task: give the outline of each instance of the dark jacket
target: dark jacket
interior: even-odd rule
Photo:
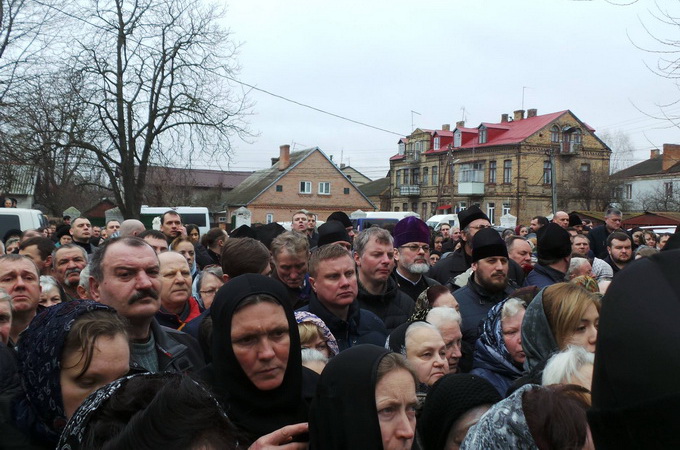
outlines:
[[[394,278],[388,277],[386,285],[386,289],[384,293],[376,295],[370,293],[358,282],[359,291],[357,297],[360,308],[370,311],[380,318],[383,322],[388,332],[407,321],[413,313],[415,308],[415,302],[406,294],[398,289],[397,283]]]
[[[607,255],[607,257],[603,259],[612,269],[613,271],[613,277],[616,278],[618,273],[624,269],[619,268],[611,259],[611,255]]]
[[[286,283],[279,279],[276,270],[272,270],[271,277],[281,283],[287,291],[292,309],[296,310],[301,308],[309,303],[310,298],[313,294],[311,284],[309,280],[309,273],[305,274],[303,285],[298,288],[291,288]]]
[[[506,397],[506,393],[515,380],[522,376],[522,371],[507,361],[493,349],[483,344],[482,340],[478,340],[475,345],[475,350],[473,362],[473,368],[470,373],[478,375],[484,378],[494,386],[502,397]]]
[[[214,264],[213,260],[204,246],[199,243],[194,243],[195,255],[195,263],[201,271],[206,265]]]
[[[605,224],[598,226],[593,228],[588,234],[588,238],[590,242],[590,248],[594,255],[601,259],[603,259],[608,255],[606,243],[608,237],[611,233],[607,229]]]
[[[504,291],[493,293],[487,291],[474,280],[474,273],[469,279],[466,286],[456,291],[454,295],[459,304],[462,321],[461,329],[463,336],[463,340],[474,346],[475,342],[479,335],[479,325],[486,317],[488,312],[493,306],[507,297],[518,287],[510,279]]]
[[[200,305],[196,299],[192,296],[188,300],[183,310],[180,314],[174,314],[162,308],[156,313],[155,317],[160,325],[177,330],[183,330],[186,324],[200,316],[205,309]]]
[[[542,289],[547,286],[565,281],[566,274],[548,266],[544,266],[537,263],[532,271],[527,276],[524,285],[527,286],[536,286]]]
[[[299,309],[301,311],[308,311],[318,316],[327,326],[337,341],[340,352],[357,344],[371,344],[384,347],[388,333],[383,322],[374,314],[369,311],[360,308],[358,301],[355,300],[349,308],[347,321],[341,319],[332,313],[317,299],[315,295],[311,296],[309,304]]]
[[[157,352],[160,372],[167,371],[171,372],[184,373],[193,372],[203,368],[205,364],[202,352],[198,343],[194,338],[183,332],[162,326],[154,319],[151,324],[151,332],[153,335]],[[138,362],[133,359],[130,364],[131,370],[139,370],[143,368]]]
[[[406,294],[415,302],[420,294],[431,286],[440,285],[440,283],[433,279],[423,275],[418,282],[419,283],[414,284],[409,280],[401,276],[395,269],[392,275],[398,286],[399,290]]]

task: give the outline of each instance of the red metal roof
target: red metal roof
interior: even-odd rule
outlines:
[[[390,158],[390,161],[404,159],[405,157],[405,155],[402,155],[398,154],[393,156]]]
[[[453,137],[453,131],[437,130],[434,133],[434,135],[445,137]]]
[[[478,136],[463,145],[461,148],[480,147],[506,145],[520,143],[533,134],[564,114],[569,111],[566,110],[558,112],[552,113],[500,124],[488,123],[483,123],[487,128],[504,129],[508,131],[504,131],[493,137],[489,136],[489,140],[483,144],[479,144],[478,140]]]

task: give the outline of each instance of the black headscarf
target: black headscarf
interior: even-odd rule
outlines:
[[[212,348],[212,382],[219,400],[223,402],[226,411],[230,419],[237,425],[253,436],[258,437],[272,432],[284,426],[306,421],[309,408],[302,398],[302,369],[299,334],[296,320],[285,289],[282,284],[270,278],[257,274],[244,274],[231,280],[218,291],[211,309],[213,321]],[[232,319],[235,311],[242,301],[251,296],[263,294],[273,297],[283,308],[289,325],[290,349],[287,366],[282,385],[275,389],[266,391],[259,390],[250,380],[242,369],[233,352],[231,337]]]
[[[310,433],[310,449],[339,450],[351,449],[356,450],[371,450],[383,448],[375,396],[377,366],[389,350],[371,344],[364,344],[349,348],[333,358],[325,368],[321,375],[310,411],[309,427]]]

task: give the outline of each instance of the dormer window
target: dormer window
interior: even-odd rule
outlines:
[[[400,155],[404,155],[406,150],[406,144],[402,141],[403,142],[399,142],[398,149],[398,154]]]
[[[559,143],[560,133],[558,126],[554,125],[551,129],[550,131],[551,141],[553,143]]]
[[[462,143],[462,134],[460,131],[456,131],[454,134],[454,138],[453,143],[454,147],[461,147]]]
[[[582,134],[581,130],[577,128],[573,132],[573,143],[576,145],[580,145],[582,142]]]
[[[434,150],[438,150],[441,146],[440,143],[441,141],[439,136],[438,136],[434,138]]]
[[[487,128],[484,126],[483,126],[479,128],[479,134],[478,132],[479,140],[479,144],[485,144],[487,141]]]

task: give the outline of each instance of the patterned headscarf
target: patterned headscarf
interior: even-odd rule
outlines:
[[[15,407],[17,425],[26,432],[40,434],[44,439],[57,441],[58,434],[66,423],[61,391],[60,378],[62,353],[67,336],[76,320],[84,314],[99,310],[116,313],[113,308],[91,300],[72,300],[45,309],[34,318],[27,329],[22,332],[18,345],[19,374],[25,395]]]
[[[502,326],[502,313],[503,307],[509,299],[507,299],[493,306],[489,311],[485,320],[479,324],[479,341],[489,350],[491,354],[496,355],[511,365],[515,365],[513,359],[506,347],[503,335]]]
[[[320,330],[327,345],[330,351],[330,357],[336,356],[339,352],[337,341],[323,320],[314,314],[306,311],[295,311],[295,317],[298,324],[305,323],[312,323]]]
[[[503,400],[496,404],[484,414],[477,424],[471,427],[464,441],[461,446],[461,450],[481,449],[490,450],[503,450],[507,449],[522,450],[539,450],[530,432],[522,407],[523,393],[539,387],[535,385],[525,385]]]

